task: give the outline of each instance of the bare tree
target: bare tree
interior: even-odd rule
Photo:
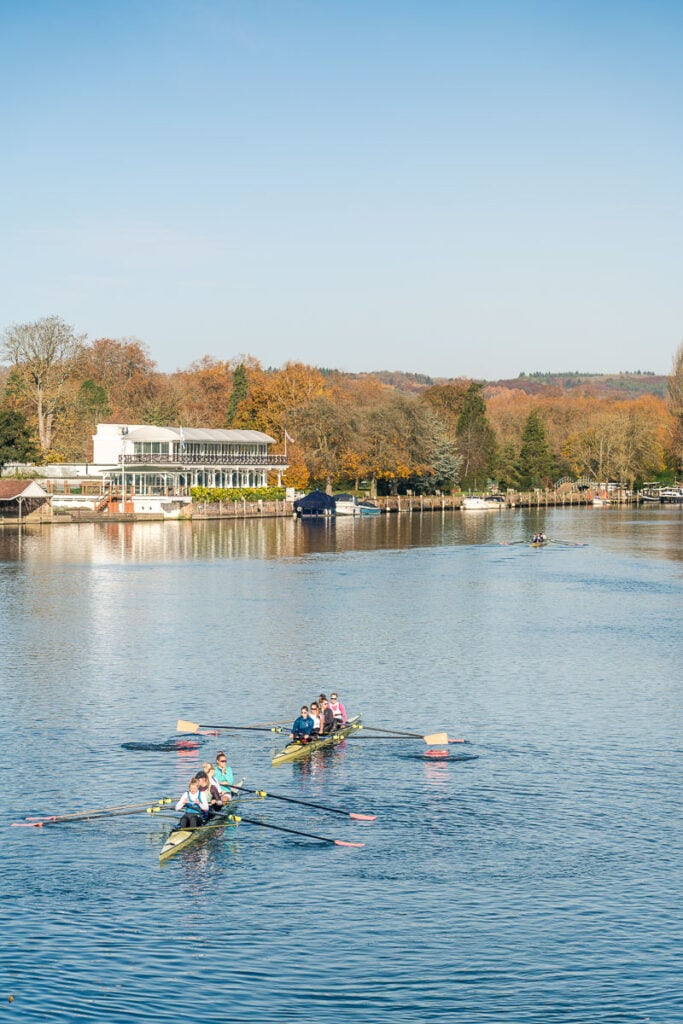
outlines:
[[[671,374],[668,381],[668,397],[669,407],[674,422],[672,444],[672,452],[677,472],[683,467],[683,344],[681,344],[675,353]]]
[[[73,328],[57,316],[49,316],[30,323],[13,325],[5,330],[3,338],[3,350],[15,367],[14,380],[17,389],[35,408],[40,446],[44,454],[52,447],[54,431],[54,419],[62,401],[64,389],[72,369],[73,361],[84,341],[84,336],[77,336]]]

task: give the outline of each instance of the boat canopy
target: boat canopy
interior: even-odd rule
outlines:
[[[294,504],[294,508],[295,512],[301,515],[322,515],[326,513],[334,513],[336,506],[335,499],[321,490],[317,490],[310,493],[303,498],[296,500]]]

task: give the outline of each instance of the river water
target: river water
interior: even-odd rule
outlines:
[[[683,1022],[681,613],[683,609],[683,514],[679,508],[403,515],[323,524],[283,521],[60,526],[0,532],[0,617],[5,823],[3,830],[0,917],[6,947],[1,970],[0,1017],[18,1022],[398,1022],[524,1023]],[[377,812],[377,823],[365,824],[270,799],[243,807],[245,816],[327,836],[366,843],[349,850],[245,824],[218,832],[161,866],[157,857],[170,822],[144,815],[34,829],[9,826],[29,815],[123,804],[182,792],[189,776],[220,744],[247,785],[360,812]],[[425,743],[366,732],[313,761],[272,769],[269,759],[283,739],[270,733],[237,732],[206,738],[197,752],[173,749],[176,719],[244,725],[290,718],[320,690],[334,690],[367,724],[464,737],[442,757],[425,757]],[[540,550],[523,543],[538,528],[553,541]]]

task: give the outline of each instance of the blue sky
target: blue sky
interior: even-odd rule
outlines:
[[[441,376],[503,377],[538,370],[668,370],[683,333],[683,5],[679,2],[562,2],[307,0],[0,1],[0,327],[56,312],[90,337],[138,337],[165,371],[184,366],[206,353],[225,359],[246,352],[275,367],[290,359],[350,370],[397,369]]]

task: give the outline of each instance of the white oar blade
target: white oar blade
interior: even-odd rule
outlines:
[[[176,731],[190,733],[197,733],[200,728],[199,724],[183,720],[178,720],[177,722]]]
[[[425,735],[423,738],[426,744],[430,745],[441,744],[447,744],[449,740],[448,739],[448,735],[446,732],[436,733],[437,734]]]

